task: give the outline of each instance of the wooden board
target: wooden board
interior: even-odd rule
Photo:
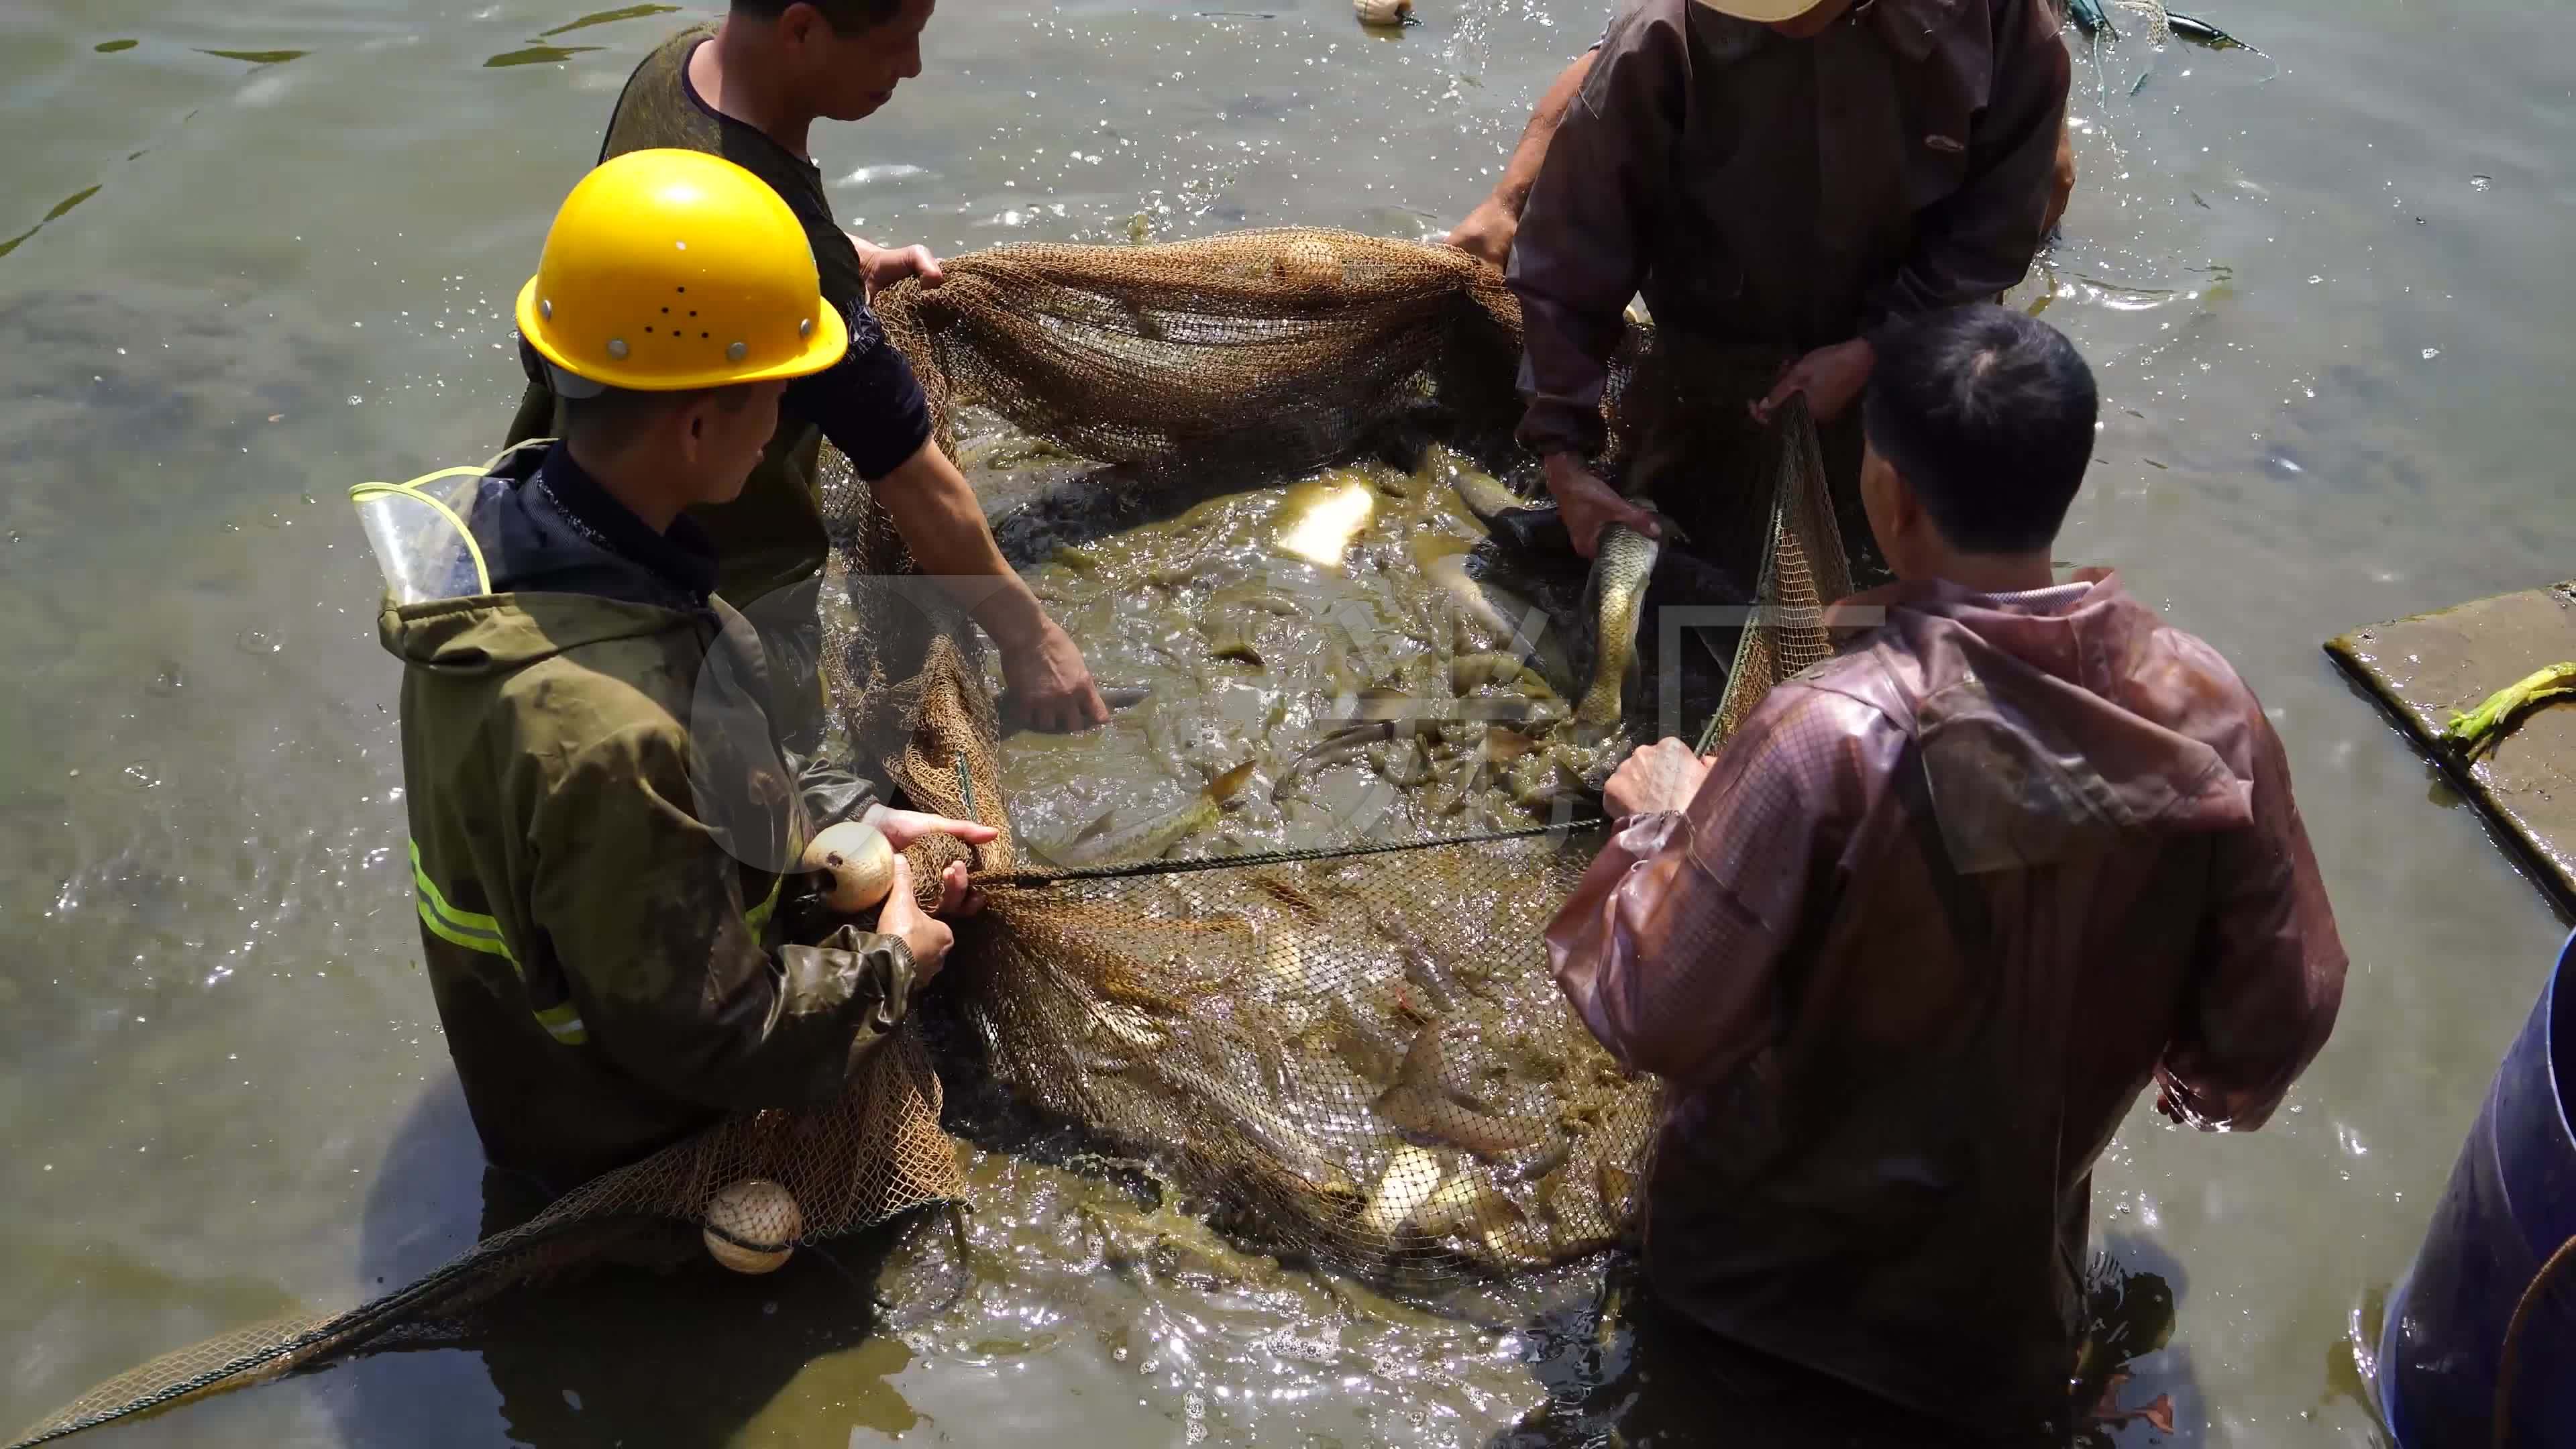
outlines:
[[[2473,801],[2515,846],[2564,907],[2576,912],[2576,701],[2561,701],[2524,712],[2495,746],[2470,766],[2436,740],[2455,711],[2465,711],[2538,669],[2576,658],[2576,582],[2564,582],[2353,631],[2326,643],[2328,654],[2387,710],[2463,794]]]

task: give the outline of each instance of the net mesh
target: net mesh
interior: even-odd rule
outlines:
[[[1655,1114],[1655,1084],[1620,1071],[1556,994],[1538,935],[1589,858],[1583,831],[1558,827],[1462,839],[1049,875],[1029,872],[1011,828],[1000,732],[978,636],[959,609],[922,584],[886,512],[837,455],[826,454],[824,499],[836,542],[823,673],[849,747],[918,809],[995,825],[1003,836],[978,851],[936,836],[908,852],[925,895],[950,860],[971,860],[989,888],[989,909],[962,928],[943,991],[962,1009],[974,1062],[1032,1107],[1164,1164],[1226,1227],[1310,1262],[1406,1285],[1564,1262],[1610,1245],[1627,1229]],[[1492,458],[1509,447],[1519,311],[1497,272],[1445,248],[1296,228],[1134,248],[1023,245],[951,260],[938,290],[902,284],[877,300],[884,327],[920,375],[944,442],[969,404],[1082,458],[1125,466],[1131,488],[1206,464],[1256,464],[1265,476],[1337,462],[1400,431]],[[794,1243],[852,1232],[963,1190],[927,1048],[910,1025],[868,1058],[835,1110],[738,1119],[597,1180],[413,1284],[347,1313],[246,1327],[118,1376],[23,1432],[22,1445],[406,1339],[514,1286],[597,1256],[621,1223],[701,1224],[717,1256],[756,1269]],[[1778,450],[1759,588],[1710,737],[1740,724],[1773,682],[1827,655],[1821,608],[1848,580],[1812,427],[1793,406]],[[1618,401],[1651,334],[1632,328],[1608,389],[1614,455],[1625,445]]]

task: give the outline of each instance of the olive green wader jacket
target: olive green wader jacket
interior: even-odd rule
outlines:
[[[792,874],[815,823],[765,720],[759,646],[740,614],[607,548],[574,499],[584,477],[547,487],[565,454],[521,450],[480,482],[468,509],[485,591],[383,609],[379,637],[405,665],[400,711],[412,862],[428,976],[473,1117],[491,1160],[564,1189],[743,1110],[816,1107],[837,1100],[854,1060],[899,1024],[911,996],[915,967],[902,941],[836,922],[814,901],[814,877]]]

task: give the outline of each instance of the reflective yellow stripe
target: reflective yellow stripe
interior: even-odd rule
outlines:
[[[587,1038],[586,1027],[573,1004],[568,1002],[554,1007],[533,1012],[536,1018],[557,1041],[570,1045],[586,1044]]]
[[[410,841],[411,860],[423,920],[437,934],[453,943],[500,956],[517,965],[494,917],[462,910],[450,904],[430,878],[422,862],[417,840]]]
[[[497,921],[491,916],[461,910],[448,903],[426,873],[416,839],[409,843],[416,886],[419,892],[418,912],[425,927],[442,939],[463,948],[503,958],[524,980],[524,974],[500,934]],[[532,1013],[554,1039],[569,1046],[587,1043],[586,1027],[574,1005],[568,1002],[546,1009],[532,1009]]]
[[[505,946],[491,938],[460,931],[436,915],[427,900],[423,899],[419,904],[418,913],[425,927],[443,939],[464,948],[498,956],[515,964]]]

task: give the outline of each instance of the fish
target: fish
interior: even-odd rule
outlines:
[[[1445,470],[1452,489],[1469,512],[1481,522],[1490,523],[1499,515],[1528,507],[1529,503],[1490,474],[1478,469],[1446,448],[1435,448],[1427,455],[1424,471],[1427,475]]]
[[[1423,1237],[1436,1239],[1467,1228],[1481,1231],[1520,1221],[1524,1214],[1482,1171],[1463,1167],[1448,1174],[1415,1209],[1408,1226]]]
[[[1556,1260],[1548,1234],[1516,1212],[1508,1221],[1487,1225],[1475,1238],[1491,1265],[1507,1269],[1525,1269],[1542,1267]]]
[[[1453,1094],[1401,1081],[1381,1094],[1374,1105],[1378,1114],[1397,1129],[1421,1138],[1464,1149],[1484,1159],[1499,1159],[1540,1142],[1548,1129],[1541,1122],[1474,1110]]]
[[[1259,975],[1290,991],[1302,990],[1307,984],[1304,939],[1298,932],[1285,928],[1256,928],[1254,943],[1254,965]]]
[[[1303,612],[1295,601],[1259,584],[1248,583],[1234,585],[1215,590],[1210,596],[1210,604],[1218,610],[1231,609],[1268,613],[1283,617],[1294,617]]]
[[[1266,667],[1255,638],[1257,625],[1240,610],[1223,610],[1212,614],[1200,623],[1199,630],[1213,660],[1240,662],[1259,669]]]
[[[1325,630],[1323,669],[1326,693],[1335,699],[1356,695],[1365,683],[1351,662],[1345,627],[1338,623],[1328,623]]]
[[[1126,710],[1143,702],[1152,696],[1152,687],[1143,685],[1114,685],[1100,682],[1096,686],[1107,708],[1114,712]],[[1026,726],[1017,716],[1004,719],[1001,733],[1005,738],[1021,733]]]
[[[1419,944],[1391,933],[1402,960],[1405,979],[1422,992],[1425,1002],[1435,1014],[1444,1016],[1456,1012],[1460,1004],[1459,987],[1454,978]],[[1423,1037],[1430,1038],[1433,1028],[1425,1028]]]
[[[1348,1000],[1336,996],[1325,1008],[1323,1026],[1327,1043],[1359,1079],[1373,1086],[1392,1084],[1398,1078],[1405,1053],[1404,1044],[1391,1032],[1375,1024]]]
[[[2242,49],[2256,55],[2263,55],[2260,50],[2202,19],[2177,12],[2166,11],[2167,27],[2174,36],[2215,50]]]
[[[1369,747],[1368,757],[1372,765],[1387,782],[1401,789],[1415,789],[1430,782],[1434,776],[1434,767],[1423,738],[1417,735],[1400,747],[1389,741],[1382,741]]]
[[[1544,696],[1554,694],[1553,688],[1543,676],[1528,667],[1520,658],[1508,653],[1488,652],[1459,655],[1450,660],[1448,672],[1451,689],[1461,695],[1488,685],[1510,685]]]
[[[1352,725],[1332,731],[1302,752],[1282,770],[1273,786],[1270,797],[1277,804],[1289,789],[1309,775],[1336,765],[1365,760],[1371,745],[1393,737],[1393,722],[1371,722]]]
[[[1636,643],[1647,589],[1661,552],[1660,542],[1614,522],[1603,527],[1585,594],[1585,615],[1595,621],[1590,685],[1575,708],[1574,719],[1580,725],[1601,726],[1616,723],[1622,716],[1626,692],[1638,673]]]
[[[1431,1151],[1407,1144],[1398,1148],[1383,1168],[1357,1223],[1363,1230],[1381,1237],[1394,1237],[1449,1175],[1441,1158]]]
[[[1448,470],[1451,487],[1467,511],[1496,542],[1515,554],[1571,558],[1572,542],[1553,499],[1525,498],[1492,476],[1459,459]]]
[[[1366,479],[1345,468],[1287,488],[1277,518],[1276,547],[1295,557],[1324,568],[1339,565],[1352,542],[1368,527],[1375,514],[1377,491]]]
[[[1237,1139],[1258,1146],[1276,1166],[1321,1196],[1358,1200],[1362,1194],[1345,1169],[1333,1162],[1307,1133],[1283,1116],[1250,1100],[1243,1088],[1225,1086],[1167,1052],[1153,1059],[1153,1070],[1172,1087],[1196,1099],[1193,1106],[1211,1116],[1222,1117]]]
[[[1411,718],[1421,713],[1419,701],[1402,689],[1388,686],[1371,686],[1355,691],[1349,698],[1350,708],[1347,712],[1351,724],[1377,724]]]
[[[1490,578],[1477,578],[1468,568],[1468,554],[1443,554],[1421,570],[1458,604],[1458,611],[1494,636],[1494,646],[1554,678],[1566,678],[1564,653],[1548,631],[1548,613]]]
[[[1215,822],[1227,804],[1252,777],[1257,763],[1248,759],[1216,777],[1194,798],[1169,812],[1126,826],[1103,830],[1107,814],[1054,854],[1060,864],[1084,866],[1160,859],[1171,847]]]

